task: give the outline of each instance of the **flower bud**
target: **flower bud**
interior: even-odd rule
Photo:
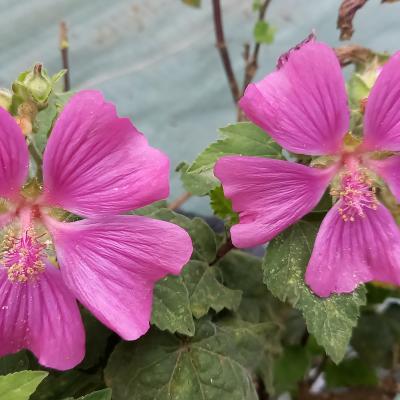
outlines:
[[[32,101],[40,108],[45,106],[53,88],[53,82],[42,65],[38,63],[30,70],[23,72],[13,84],[12,87],[14,94],[19,100],[21,102]]]
[[[45,103],[50,95],[52,88],[52,83],[46,72],[42,67],[42,64],[36,64],[31,72],[27,74],[23,82],[29,93],[36,102],[41,103]]]

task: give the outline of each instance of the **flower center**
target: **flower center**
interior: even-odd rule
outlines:
[[[45,265],[43,261],[46,245],[40,242],[35,232],[32,228],[28,228],[20,237],[15,236],[11,230],[5,234],[3,242],[3,256],[2,263],[7,269],[8,279],[12,282],[18,283],[33,282],[37,281],[41,273],[43,273],[45,269]]]
[[[344,172],[341,175],[340,189],[333,188],[330,192],[332,196],[339,197],[341,201],[341,206],[338,211],[345,222],[349,221],[354,222],[357,216],[360,217],[365,217],[365,208],[376,210],[378,206],[378,202],[376,196],[376,190],[371,181],[361,169],[355,169],[357,170]]]

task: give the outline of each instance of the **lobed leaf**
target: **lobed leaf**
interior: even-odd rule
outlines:
[[[217,160],[223,156],[230,155],[237,155],[256,156],[272,158],[283,158],[281,151],[281,147],[276,143],[261,129],[255,125],[249,122],[240,122],[242,123],[232,124],[219,130],[221,139],[207,147],[195,160],[190,166],[183,164],[180,169],[182,176],[182,180],[186,190],[196,195],[204,195],[219,185],[219,182],[213,173],[213,169]]]
[[[250,324],[242,321],[230,320],[215,324],[207,320],[198,323],[196,336],[191,341],[181,340],[169,334],[153,331],[142,339],[136,342],[118,344],[112,355],[105,371],[106,382],[113,390],[113,400],[176,400],[180,399],[201,400],[258,400],[251,376],[250,370],[256,367],[260,360],[260,349],[267,328],[260,324]]]
[[[85,358],[79,365],[79,369],[90,369],[98,365],[106,356],[106,350],[109,339],[113,332],[107,328],[85,309],[82,309],[82,314],[86,335],[86,345]]]
[[[314,335],[317,341],[325,350],[334,362],[338,363],[344,356],[351,338],[352,330],[356,325],[360,312],[360,307],[366,303],[365,287],[361,287],[352,293],[344,295],[334,295],[328,298],[321,298],[313,294],[304,281],[304,275],[311,253],[319,224],[310,222],[300,221],[271,241],[266,252],[263,263],[264,275],[264,281],[271,292],[282,301],[287,301],[302,312],[309,332]]]
[[[257,373],[262,380],[269,394],[273,395],[275,391],[274,384],[274,366],[277,358],[281,352],[281,342],[283,331],[283,323],[290,308],[272,296],[262,281],[263,273],[262,275],[261,259],[243,251],[233,250],[228,253],[218,264],[222,272],[224,284],[230,288],[242,291],[242,301],[236,313],[242,319],[254,323],[267,323],[271,324],[271,328],[275,326],[275,331],[264,340],[263,347],[259,349],[262,357]]]
[[[191,237],[193,242],[194,251],[192,258],[208,262],[209,263],[215,259],[217,249],[217,245],[215,233],[205,221],[198,217],[191,219],[167,209],[159,209],[154,212],[149,214],[150,217],[170,222],[180,226],[188,232]]]
[[[219,186],[211,190],[209,194],[210,198],[210,205],[215,215],[220,218],[225,220],[230,226],[239,222],[239,217],[237,213],[233,211],[232,207],[232,203],[230,199],[226,198],[223,191],[222,186]]]
[[[51,371],[47,379],[42,382],[36,391],[31,397],[30,400],[35,400],[62,399],[70,397],[75,398],[102,388],[104,387],[101,370],[88,372],[80,371],[76,369],[62,372],[56,371]]]
[[[210,267],[207,263],[193,260],[188,263],[180,276],[170,276],[160,281],[155,288],[152,323],[162,330],[167,330],[173,333],[177,332],[189,336],[193,336],[195,332],[195,328],[193,316],[198,319],[204,316],[212,309],[217,312],[221,312],[225,308],[234,312],[239,307],[241,299],[241,291],[227,288],[220,281],[218,268],[214,267]]]

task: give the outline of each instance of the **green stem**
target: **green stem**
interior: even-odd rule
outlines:
[[[36,175],[39,182],[42,182],[43,177],[42,168],[42,157],[33,142],[30,142],[29,146],[28,147],[31,155],[35,162],[37,167],[37,171]]]

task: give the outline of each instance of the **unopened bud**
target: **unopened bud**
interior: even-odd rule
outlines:
[[[42,64],[36,64],[31,72],[27,74],[23,82],[24,85],[27,89],[32,98],[39,103],[45,103],[50,95],[52,88],[52,83],[46,72],[43,68]]]
[[[24,72],[19,75],[18,79],[13,82],[12,89],[14,94],[18,100],[18,102],[23,102],[32,101],[40,108],[45,107],[53,87],[53,82],[42,65],[38,63],[30,70]]]

